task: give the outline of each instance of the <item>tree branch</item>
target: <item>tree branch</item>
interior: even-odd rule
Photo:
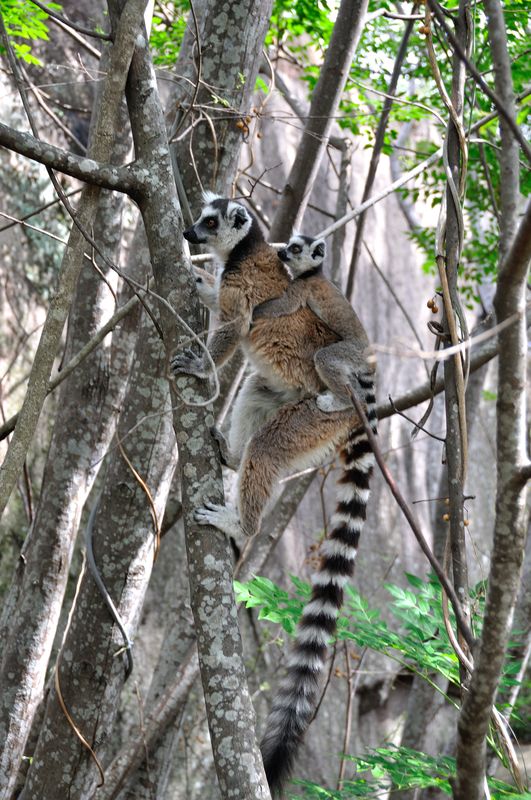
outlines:
[[[42,141],[28,133],[20,132],[0,122],[0,145],[21,155],[25,156],[46,166],[90,184],[96,185],[100,187],[132,194],[138,187],[138,182],[129,166],[114,166],[101,163],[89,157],[78,156],[51,144]]]
[[[519,480],[519,472],[527,462],[524,422],[526,413],[526,367],[527,341],[524,317],[527,272],[531,254],[531,202],[527,209],[505,261],[500,270],[494,304],[498,321],[520,312],[519,322],[499,331],[499,345],[504,357],[500,359],[498,370],[496,450],[497,465],[496,517],[487,597],[479,652],[458,722],[457,775],[454,800],[481,800],[485,770],[486,739],[491,707],[494,701],[504,660],[511,622],[519,586],[526,531],[526,485]]]
[[[211,417],[211,408],[195,403],[186,413],[174,412],[173,423],[178,444],[183,514],[189,570],[191,604],[197,633],[200,666],[214,759],[222,798],[240,797],[244,800],[269,800],[269,793],[254,729],[255,718],[247,683],[232,587],[232,555],[229,541],[217,531],[200,527],[194,519],[195,508],[208,497],[220,502],[223,498],[221,472],[213,441],[208,433]],[[157,293],[183,316],[191,328],[200,330],[200,309],[192,271],[183,251],[182,223],[167,140],[164,116],[157,91],[155,76],[146,40],[137,43],[131,66],[126,93],[136,151],[151,164],[139,202],[148,241]],[[180,347],[183,337],[175,325],[175,319],[163,304],[161,311],[165,346],[168,357]],[[205,382],[181,376],[178,388],[190,401],[204,392]],[[256,35],[265,34],[265,18],[254,26]],[[178,407],[175,382],[170,383],[174,405]],[[182,265],[179,271],[173,267],[176,261]],[[238,725],[234,724],[233,714],[238,715]],[[253,3],[249,3],[249,15],[251,19]]]

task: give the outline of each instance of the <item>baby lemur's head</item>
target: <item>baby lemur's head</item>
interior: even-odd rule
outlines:
[[[225,257],[244,239],[251,236],[255,239],[264,239],[255,218],[244,206],[237,201],[220,197],[210,192],[205,192],[203,196],[203,207],[200,215],[194,224],[183,233],[184,237],[193,244],[207,244],[219,257]]]
[[[320,238],[314,238],[295,233],[290,239],[286,247],[280,250],[278,254],[281,260],[287,264],[294,277],[298,277],[310,271],[318,269],[321,265],[326,255],[326,247],[324,239]]]

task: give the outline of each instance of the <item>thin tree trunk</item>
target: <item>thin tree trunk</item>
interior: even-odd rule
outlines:
[[[22,469],[30,445],[34,435],[46,396],[53,362],[57,354],[64,325],[70,309],[86,246],[86,241],[77,225],[72,225],[59,276],[56,293],[52,298],[32,367],[24,400],[8,450],[0,471],[0,517],[3,512]],[[131,55],[131,44],[134,39],[137,4],[143,10],[146,0],[130,0],[124,12],[124,23],[118,30],[114,45],[111,51],[108,75],[113,77],[104,81],[101,97],[95,111],[93,145],[88,154],[93,159],[105,162],[110,160],[115,133],[118,124],[122,94]],[[97,186],[86,186],[83,191],[76,215],[77,220],[85,230],[90,231],[94,222],[100,190]]]
[[[304,213],[328,139],[334,116],[347,80],[350,67],[363,28],[367,5],[367,0],[342,0],[317,84],[314,90],[308,118],[303,134],[302,140],[281,197],[270,232],[270,241],[286,241],[293,228],[299,225]]]
[[[500,348],[504,355],[499,361],[497,405],[497,468],[496,518],[488,587],[482,634],[476,663],[462,707],[458,725],[457,778],[454,793],[455,800],[478,800],[482,797],[485,772],[485,741],[492,707],[500,675],[519,585],[527,524],[526,499],[526,485],[531,475],[524,436],[526,371],[526,346],[525,313],[526,279],[531,253],[531,204],[529,204],[508,256],[501,268],[494,305],[499,322],[516,313],[520,315],[516,322],[499,333]]]
[[[132,472],[131,464],[150,491],[157,517],[161,519],[173,472],[175,456],[165,372],[165,358],[158,335],[147,315],[141,328],[132,372],[105,483],[95,519],[91,538],[96,564],[109,594],[118,609],[129,638],[133,638],[151,571],[156,539],[152,515],[146,491]],[[56,665],[63,701],[74,723],[90,743],[99,760],[103,760],[112,739],[111,733],[125,676],[125,655],[116,655],[124,646],[123,638],[108,611],[89,568],[85,567],[67,633]],[[22,797],[53,800],[59,796],[92,797],[98,777],[96,765],[88,750],[74,734],[54,688],[50,695],[39,739]],[[129,465],[117,443],[121,440]]]

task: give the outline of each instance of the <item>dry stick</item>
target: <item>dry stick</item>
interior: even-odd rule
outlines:
[[[444,18],[444,14],[436,0],[427,0],[428,5],[444,32],[449,42],[476,82],[493,103],[498,111],[499,115],[505,119],[515,137],[519,143],[527,159],[531,162],[531,148],[519,127],[510,112],[505,106],[498,96],[488,85],[477,69],[467,56],[457,39],[449,28]]]
[[[438,160],[439,160],[442,154],[442,146],[430,156],[419,164],[414,168],[389,185],[388,187],[372,197],[320,232],[317,236],[326,238],[337,230],[345,225],[351,220],[357,217],[369,208],[382,200],[402,186],[423,172]]]
[[[356,411],[361,421],[377,463],[394,497],[407,520],[413,533],[449,598],[452,604],[459,628],[464,638],[471,649],[474,645],[474,638],[463,613],[460,602],[453,587],[449,582],[442,567],[432,552],[411,510],[403,497],[386,464],[375,435],[373,434],[361,403],[349,386],[347,384],[346,388]]]
[[[42,3],[38,0],[32,0],[30,1],[53,19],[62,23],[67,27],[71,28],[76,31],[87,36],[100,39],[111,42],[113,37],[109,34],[101,33],[95,31],[84,27],[66,18]]]
[[[348,642],[343,642],[345,659],[347,680],[347,701],[345,713],[345,722],[343,740],[342,752],[347,753],[352,727],[352,712],[354,695],[353,686],[353,678],[349,655]],[[342,787],[346,768],[347,760],[343,757],[340,762],[340,765],[336,788],[339,791]]]
[[[368,199],[371,193],[379,163],[381,152],[384,144],[385,134],[393,102],[390,97],[385,97],[375,136],[375,140],[369,165],[362,197],[362,203]],[[351,298],[353,290],[355,275],[361,251],[366,216],[363,212],[358,219],[345,292],[347,298]],[[406,24],[387,89],[388,95],[394,95],[402,69],[408,46],[408,42],[413,29],[414,20],[410,19]],[[416,8],[416,4],[413,4],[413,12]]]
[[[10,222],[0,228],[0,233],[18,224],[22,224],[27,220],[51,207],[60,203],[61,199],[57,198],[31,211],[21,217],[12,217],[3,213],[1,214],[12,221]],[[65,193],[68,198],[80,193],[83,189],[79,188]],[[40,231],[46,233],[48,232]]]
[[[446,177],[442,204],[437,226],[435,256],[442,288],[445,320],[453,347],[460,343],[456,319],[460,320],[463,340],[468,339],[468,331],[458,292],[458,268],[463,245],[464,231],[462,204],[465,189],[468,152],[463,122],[464,93],[466,72],[463,63],[454,51],[452,61],[452,75],[451,98],[447,92],[438,65],[431,34],[431,12],[426,5],[425,27],[427,31],[426,44],[430,64],[439,93],[449,115],[443,154]],[[449,499],[449,519],[453,567],[453,580],[462,602],[465,614],[469,617],[468,598],[468,572],[466,554],[463,500],[468,458],[468,441],[465,400],[466,377],[463,362],[464,350],[444,362],[445,391],[447,479]],[[460,0],[456,22],[457,37],[468,53],[471,43],[468,0]],[[462,672],[462,684],[466,676]]]

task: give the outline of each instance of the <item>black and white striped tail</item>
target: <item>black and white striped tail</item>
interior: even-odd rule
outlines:
[[[298,748],[311,721],[318,701],[322,674],[325,666],[328,640],[335,633],[337,617],[343,601],[343,587],[352,576],[360,533],[366,517],[366,510],[369,494],[369,482],[373,467],[374,458],[365,433],[358,428],[351,432],[340,454],[344,464],[344,470],[337,487],[338,505],[331,522],[332,530],[321,547],[322,564],[312,580],[313,588],[311,600],[305,607],[299,624],[294,647],[288,659],[287,673],[274,700],[266,725],[266,731],[261,746],[266,774],[273,797],[280,793],[283,784],[290,776]],[[368,375],[358,379],[365,397],[366,411],[372,430],[376,433],[376,410],[373,375]]]

